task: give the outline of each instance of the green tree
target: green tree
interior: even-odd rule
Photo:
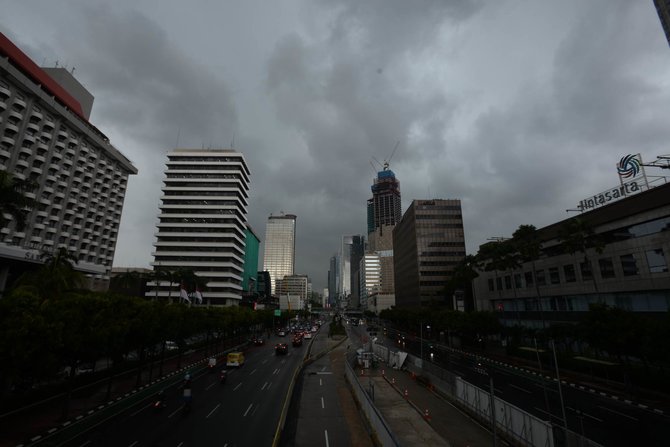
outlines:
[[[55,253],[43,253],[42,256],[44,263],[36,270],[24,273],[17,281],[14,288],[32,290],[45,301],[61,298],[65,292],[81,288],[85,284],[86,278],[84,274],[74,269],[74,266],[77,262],[76,258],[64,248],[60,247]]]
[[[539,310],[542,323],[543,330],[546,329],[546,322],[544,317],[541,293],[537,279],[536,268],[536,261],[539,259],[541,251],[541,244],[535,225],[520,225],[516,231],[512,234],[512,241],[518,253],[521,263],[530,262],[536,291],[536,305]]]

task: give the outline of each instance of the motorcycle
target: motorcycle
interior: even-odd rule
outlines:
[[[166,407],[168,405],[166,405],[163,391],[160,391],[157,395],[155,401],[153,405],[153,409],[156,411],[159,411]]]
[[[223,369],[220,373],[220,382],[221,384],[225,384],[227,377],[227,372],[224,370]]]

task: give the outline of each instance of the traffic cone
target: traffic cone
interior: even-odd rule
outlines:
[[[425,420],[430,422],[431,421],[431,417],[428,409],[425,409],[424,414],[424,418]]]
[[[381,371],[382,376],[385,376],[385,371],[383,368]]]
[[[394,384],[395,386],[396,381],[394,377],[392,379],[392,384]]]
[[[405,399],[408,399],[408,391],[406,388],[404,391],[404,395]]]

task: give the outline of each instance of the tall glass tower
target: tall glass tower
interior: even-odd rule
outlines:
[[[294,274],[295,260],[295,249],[296,215],[283,213],[278,216],[270,215],[267,222],[265,239],[264,262],[264,270],[270,272],[271,282],[271,288],[273,295],[276,291],[276,279],[282,280],[285,276]]]

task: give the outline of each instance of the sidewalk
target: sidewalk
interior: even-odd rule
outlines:
[[[374,396],[374,404],[389,426],[391,431],[401,446],[423,445],[428,446],[473,447],[489,447],[492,443],[492,434],[488,429],[437,394],[431,391],[412,378],[409,372],[391,369],[380,363],[374,368],[364,369],[356,365],[352,366],[358,380],[367,393]],[[350,350],[356,349],[359,343],[355,334],[349,333],[351,344]]]

